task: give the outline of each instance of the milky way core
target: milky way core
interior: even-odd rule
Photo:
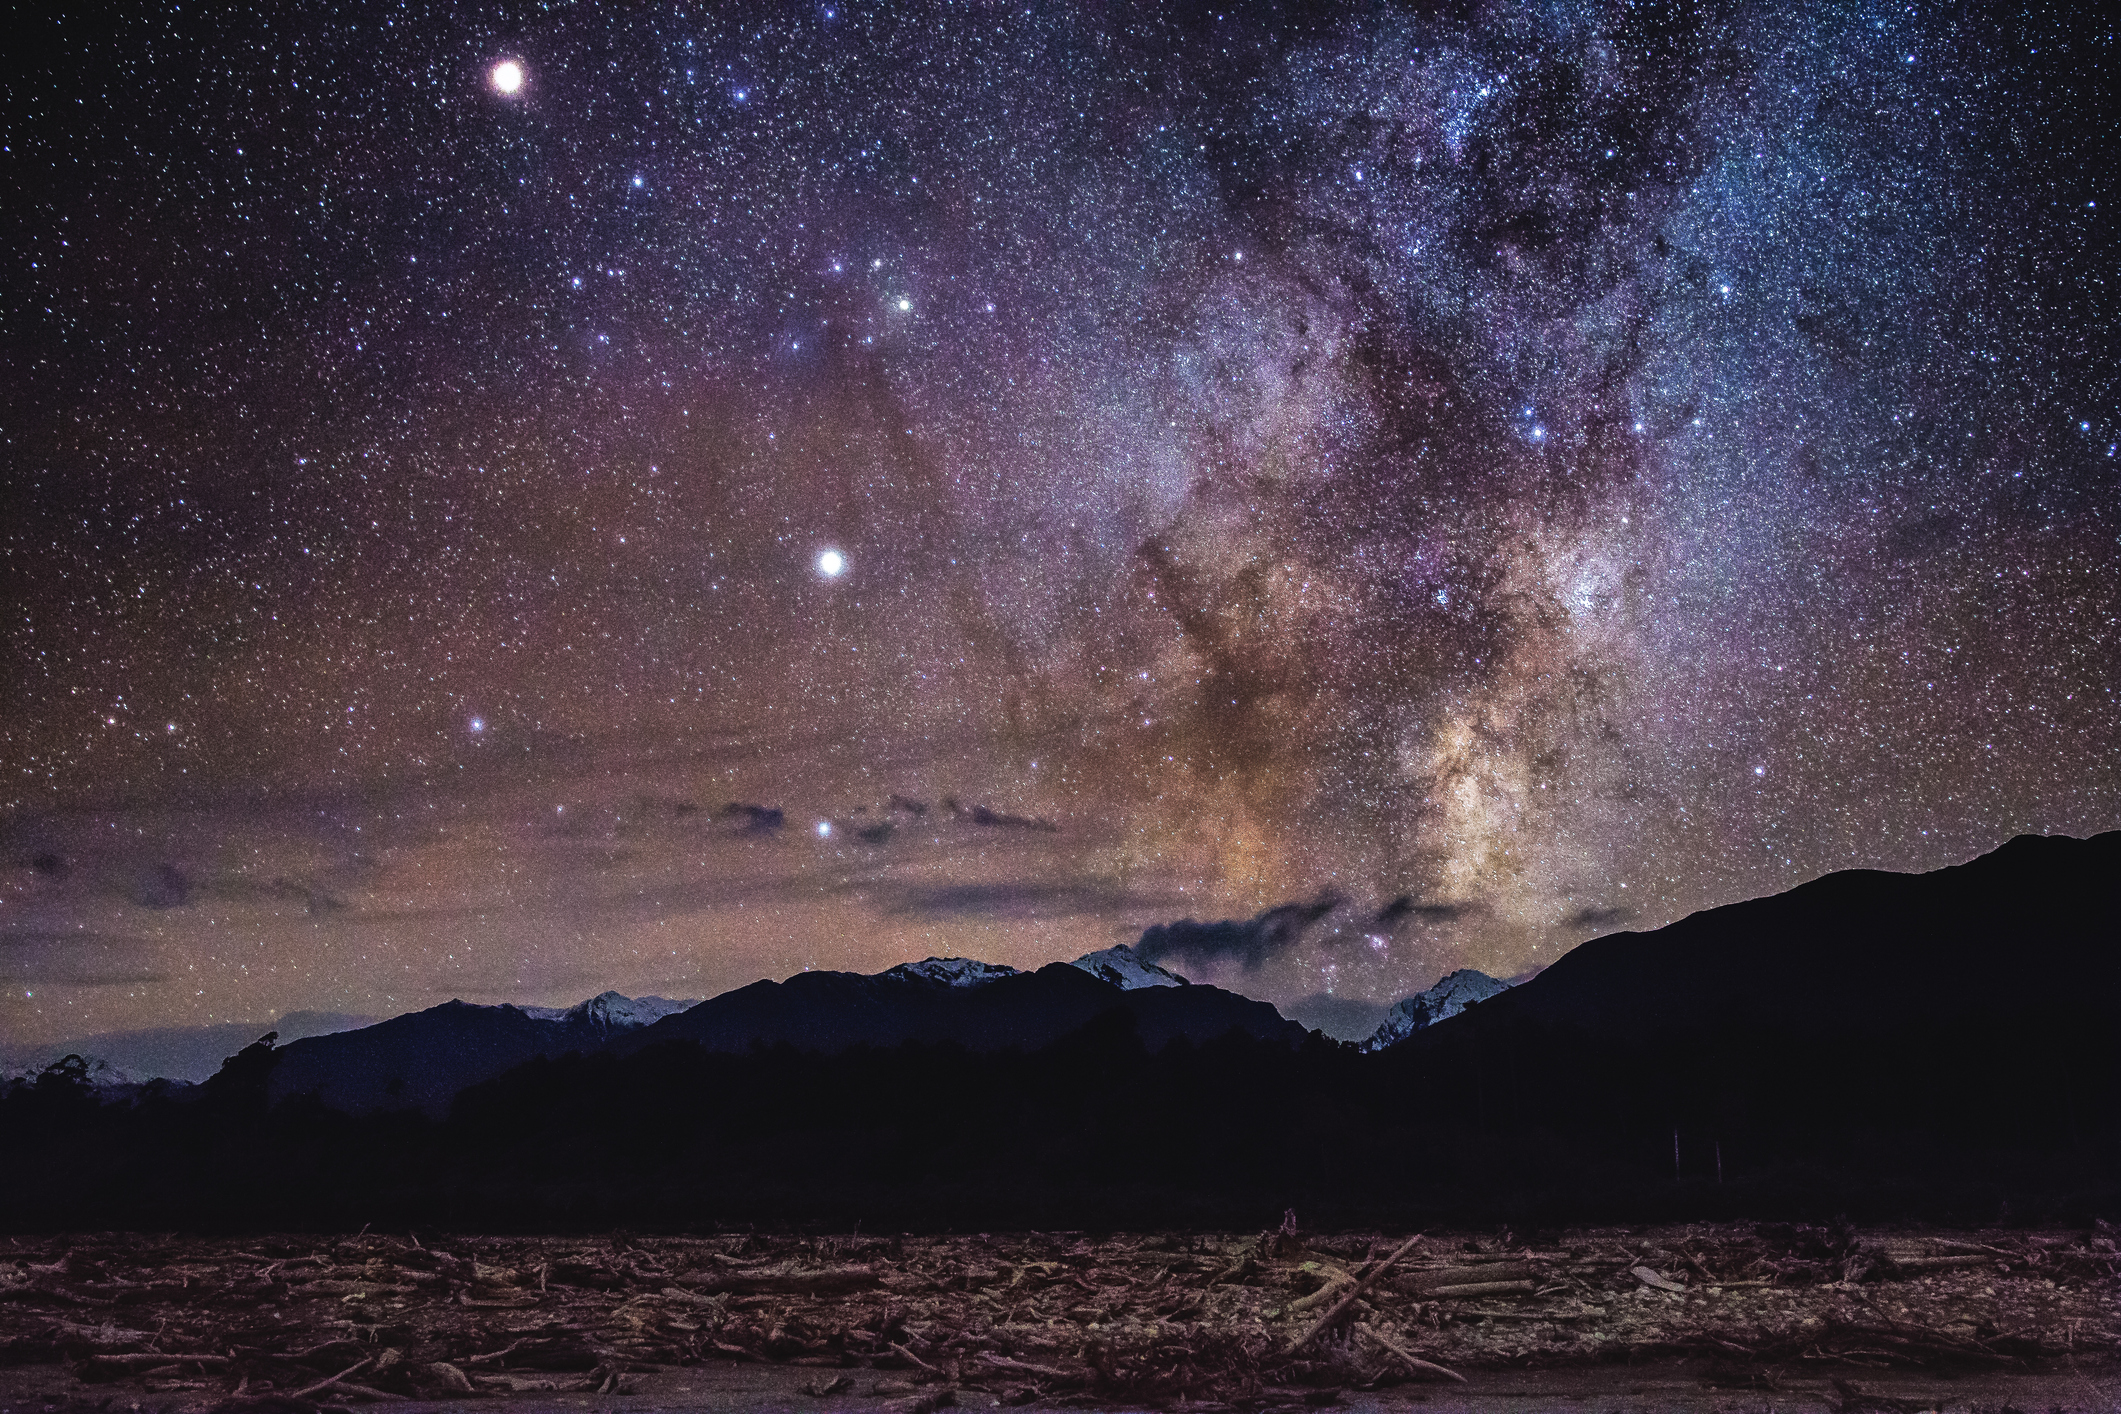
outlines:
[[[695,996],[809,966],[872,969],[935,952],[1027,966],[1137,937],[1151,923],[1272,915],[1245,952],[1171,964],[1262,996],[1392,1000],[1461,965],[1510,976],[1589,938],[1857,866],[1935,868],[2022,833],[2121,825],[2116,630],[2121,614],[2108,29],[2055,14],[1708,2],[1688,5],[958,6],[117,10],[40,25],[5,95],[5,666],[0,668],[0,1031],[26,1036],[326,1008],[380,1014],[451,997],[569,1002],[605,987]]]

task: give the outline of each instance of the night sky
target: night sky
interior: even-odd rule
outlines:
[[[1264,997],[1391,1001],[1459,965],[1519,974],[1585,940],[1857,866],[1938,868],[2023,833],[2121,826],[2121,526],[2110,26],[2078,13],[1895,5],[891,5],[182,6],[16,17],[0,95],[0,414],[6,626],[0,649],[0,1035],[19,1040],[329,1008],[383,1015],[448,999],[566,1003],[603,989],[693,997],[815,966],[871,970],[938,952],[1037,966],[1186,917],[1259,921],[1178,938],[1166,965]]]

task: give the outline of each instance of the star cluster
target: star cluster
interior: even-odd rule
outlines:
[[[2027,830],[2087,832],[2121,823],[2114,686],[2121,551],[2107,25],[2055,15],[1877,5],[933,5],[127,8],[33,20],[3,99],[5,566],[0,1027],[25,1034],[322,1005],[375,1012],[460,994],[558,1001],[607,986],[695,995],[811,965],[877,967],[940,950],[1026,965],[1099,947],[1164,920],[1276,916],[1271,945],[1203,973],[1278,999],[1319,991],[1386,1002],[1461,964],[1517,973],[1588,937],[1856,866],[1935,868]]]

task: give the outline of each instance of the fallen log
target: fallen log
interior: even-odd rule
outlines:
[[[1423,1270],[1412,1274],[1402,1274],[1393,1284],[1402,1293],[1424,1298],[1443,1288],[1506,1281],[1539,1279],[1546,1273],[1529,1263],[1496,1263],[1482,1266],[1457,1265]]]
[[[356,1397],[379,1402],[408,1402],[408,1396],[371,1387],[342,1381],[334,1386],[335,1392],[352,1395]]]
[[[1425,1297],[1436,1299],[1456,1299],[1515,1294],[1533,1294],[1536,1290],[1536,1282],[1529,1280],[1506,1280],[1500,1281],[1470,1283],[1436,1287],[1420,1293]]]
[[[189,1366],[203,1372],[225,1370],[229,1363],[228,1357],[211,1355],[175,1355],[153,1352],[124,1353],[88,1356],[75,1367],[76,1376],[85,1382],[108,1382],[123,1379],[130,1375]]]
[[[1018,1360],[991,1352],[980,1352],[979,1359],[984,1363],[1007,1371],[1029,1374],[1058,1382],[1082,1383],[1088,1379],[1088,1371],[1069,1371]]]
[[[704,1271],[689,1273],[678,1279],[681,1284],[701,1291],[743,1294],[779,1294],[812,1295],[834,1294],[875,1287],[882,1284],[882,1277],[869,1265],[826,1268],[810,1272]]]

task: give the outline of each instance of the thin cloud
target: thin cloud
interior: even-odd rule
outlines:
[[[155,968],[139,955],[153,949],[152,941],[136,937],[83,930],[20,929],[0,932],[0,984],[15,986],[62,985],[96,987],[146,984],[164,981],[168,974]]]
[[[1564,919],[1564,925],[1572,929],[1589,931],[1613,928],[1632,919],[1635,915],[1634,910],[1622,907],[1611,907],[1603,908],[1594,906],[1581,909]]]
[[[960,884],[885,883],[865,886],[886,916],[941,919],[978,917],[1053,918],[1142,911],[1170,905],[1170,897],[1132,894],[1103,885],[1021,881],[1001,881]]]
[[[1202,965],[1235,959],[1247,972],[1259,969],[1267,960],[1296,946],[1312,926],[1338,906],[1338,900],[1327,898],[1306,904],[1285,904],[1265,911],[1248,920],[1225,920],[1204,923],[1188,918],[1172,923],[1154,925],[1144,932],[1135,950],[1146,961],[1159,961],[1168,957]]]

